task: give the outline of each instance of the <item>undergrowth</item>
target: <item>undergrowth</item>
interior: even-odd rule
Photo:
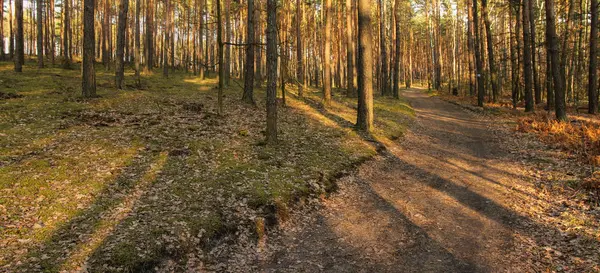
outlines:
[[[331,107],[322,108],[319,90],[308,88],[305,99],[296,97],[294,87],[288,86],[287,106],[279,108],[280,144],[273,146],[264,146],[265,105],[263,89],[256,89],[257,107],[242,104],[240,88],[234,83],[225,90],[225,115],[216,114],[216,80],[212,77],[202,80],[189,74],[173,72],[167,80],[160,73],[143,75],[141,88],[134,86],[133,70],[126,70],[126,90],[118,91],[113,88],[113,73],[97,68],[98,98],[86,100],[80,97],[80,71],[75,64],[72,71],[55,68],[36,69],[31,60],[20,75],[12,72],[12,63],[0,63],[0,173],[0,271],[45,272],[70,271],[86,268],[91,271],[148,271],[167,259],[183,264],[195,258],[208,263],[215,262],[210,249],[243,230],[252,230],[259,219],[272,226],[295,204],[306,198],[316,197],[335,189],[334,179],[376,154],[375,141],[393,141],[402,134],[406,124],[414,114],[408,103],[388,98],[375,98],[376,129],[373,135],[359,134],[351,127],[355,120],[356,102],[337,93]]]

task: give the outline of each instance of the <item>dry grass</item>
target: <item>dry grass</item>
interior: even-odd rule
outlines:
[[[593,120],[581,118],[572,118],[567,122],[560,122],[555,120],[552,115],[541,113],[520,118],[516,129],[521,132],[534,133],[543,141],[548,144],[574,155],[583,162],[590,164],[595,167],[600,165],[600,123]],[[598,174],[594,173],[591,177],[585,180],[587,181],[581,185],[587,188],[600,188],[600,182]]]

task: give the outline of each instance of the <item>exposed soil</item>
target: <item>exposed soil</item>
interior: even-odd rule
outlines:
[[[553,270],[548,253],[536,253],[532,249],[543,249],[550,237],[560,240],[565,234],[553,226],[532,218],[527,209],[538,201],[537,192],[524,174],[526,166],[505,145],[507,136],[497,132],[488,120],[454,105],[426,95],[416,90],[411,90],[404,93],[416,111],[417,117],[409,132],[393,146],[389,146],[375,159],[362,165],[356,173],[339,181],[339,191],[322,202],[322,207],[284,225],[283,232],[268,239],[275,248],[274,254],[264,258],[259,271],[276,272],[535,272]],[[582,253],[562,255],[572,266],[557,271],[578,269],[575,260],[586,255]],[[580,241],[567,241],[565,248],[575,249]],[[592,250],[599,242],[593,238],[581,238],[591,244]],[[594,270],[594,266],[580,264],[582,270]]]

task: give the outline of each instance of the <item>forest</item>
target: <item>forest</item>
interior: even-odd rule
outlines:
[[[0,272],[600,272],[600,138],[598,66],[598,0],[0,0]]]

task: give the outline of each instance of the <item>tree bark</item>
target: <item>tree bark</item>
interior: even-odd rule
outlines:
[[[482,10],[484,22],[486,33],[487,42],[488,58],[488,66],[490,71],[491,77],[492,94],[492,98],[493,102],[497,102],[499,94],[498,89],[498,79],[496,65],[494,56],[493,41],[493,36],[491,28],[491,23],[489,17],[489,13],[487,5],[487,0],[481,0],[482,6]]]
[[[70,44],[69,42],[71,34],[70,20],[71,16],[70,13],[69,0],[63,2],[63,6],[62,10],[63,16],[63,25],[62,50],[63,56],[62,65],[63,69],[71,69],[70,48]]]
[[[369,132],[373,130],[374,115],[373,114],[373,88],[372,83],[373,79],[372,42],[373,38],[371,28],[372,21],[370,11],[370,1],[366,0],[358,0],[358,59],[357,66],[358,88],[358,100],[357,123],[356,125],[357,129],[365,132]]]
[[[534,11],[534,0],[529,0],[529,9],[530,17],[529,15],[530,22],[531,48],[532,72],[533,83],[535,104],[539,104],[542,102],[541,93],[541,89],[538,72],[537,66],[537,62],[536,55],[536,29]]]
[[[548,51],[551,58],[552,74],[554,88],[555,110],[555,114],[558,121],[567,121],[566,111],[565,90],[562,83],[562,76],[560,70],[559,45],[558,37],[556,31],[556,23],[554,5],[554,0],[546,0],[546,38]]]
[[[483,107],[484,105],[485,92],[483,72],[483,67],[481,53],[481,49],[480,47],[481,41],[479,29],[479,24],[477,6],[477,0],[473,0],[473,29],[475,33],[474,49],[475,49],[476,76],[477,86],[477,98],[478,106]]]
[[[83,30],[83,50],[82,95],[87,98],[96,97],[96,80],[94,64],[95,52],[94,13],[95,5],[94,0],[84,0]]]
[[[529,20],[530,13],[529,6],[530,6],[528,2],[533,0],[523,0],[522,16],[523,38],[523,44],[524,46],[523,51],[524,73],[524,78],[525,88],[524,92],[525,96],[525,112],[530,112],[534,111],[534,102],[532,80],[533,82],[531,54],[532,53],[531,46],[531,37],[530,18]]]
[[[117,37],[116,60],[116,89],[123,89],[124,71],[124,59],[125,37],[125,32],[127,24],[127,17],[129,5],[129,0],[121,0],[119,7],[118,28]]]
[[[37,54],[38,68],[42,68],[44,67],[43,44],[43,38],[44,40],[43,31],[43,5],[43,0],[37,0],[37,13],[36,17],[37,21]],[[1,49],[4,53],[4,49],[2,45]],[[3,19],[0,15],[0,19],[3,20]],[[0,37],[1,40],[3,38],[1,37]]]
[[[140,75],[141,63],[141,59],[142,51],[141,53],[140,32],[140,18],[141,6],[142,0],[136,0],[136,6],[135,33],[135,57],[134,55],[135,61],[135,73],[136,85],[139,89],[141,86],[141,79]]]
[[[598,20],[598,0],[591,0],[591,5],[590,9],[591,15],[591,26],[589,43],[590,53],[589,71],[588,94],[588,113],[592,114],[596,114],[598,111],[598,83],[597,60],[597,50]]]
[[[23,15],[23,0],[15,0],[15,8],[16,28],[17,26],[15,45],[16,43],[14,62],[14,68],[15,72],[22,72],[22,67],[24,64],[24,38]]]
[[[324,45],[324,53],[323,57],[324,59],[324,63],[323,94],[323,102],[326,106],[330,104],[331,98],[331,28],[333,16],[332,12],[331,3],[332,0],[325,0],[325,22]]]
[[[381,89],[380,91],[381,95],[389,95],[389,84],[388,61],[386,41],[385,30],[385,19],[384,21],[385,14],[384,10],[385,6],[384,0],[380,0],[379,3],[380,7],[379,26],[380,58],[381,58],[380,70],[381,74],[379,86]]]
[[[2,4],[0,10],[0,60],[3,61],[6,59],[5,49],[4,36],[4,0],[0,0]]]
[[[154,34],[153,35],[154,29],[153,23],[154,13],[154,7],[153,0],[146,0],[146,4],[145,29],[145,61],[146,63],[144,68],[147,73],[152,71],[154,64]]]
[[[248,11],[247,18],[247,27],[246,25],[247,36],[245,54],[246,52],[245,66],[244,89],[242,100],[248,104],[255,105],[253,90],[254,86],[254,70],[255,60],[254,56],[255,48],[254,42],[255,34],[254,32],[255,28],[255,21],[256,17],[254,15],[255,8],[254,5],[254,0],[248,0],[247,7]]]
[[[224,59],[224,52],[223,31],[221,11],[221,0],[216,0],[217,25],[217,32],[218,54],[219,77],[218,88],[218,114],[223,116],[223,93],[225,76]]]
[[[301,27],[303,16],[303,9],[301,0],[296,0],[296,30],[297,56],[297,68],[296,75],[297,73],[298,97],[303,97],[304,83],[304,70],[303,57],[302,36]],[[349,1],[351,0],[346,0]]]
[[[169,48],[171,44],[170,34],[171,28],[171,15],[170,11],[171,7],[170,0],[165,0],[164,15],[165,21],[163,49],[163,76],[167,78],[168,78],[169,72]]]
[[[401,33],[401,26],[400,19],[401,21],[400,4],[400,0],[395,0],[395,4],[394,9],[396,39],[395,42],[395,56],[394,67],[393,90],[393,94],[395,98],[399,98],[400,86],[400,78],[401,48],[401,39],[400,41]]]
[[[277,124],[277,43],[277,0],[267,0],[267,29],[266,33],[267,37],[267,98],[266,105],[267,117],[266,140],[268,144],[274,144],[278,141]]]

